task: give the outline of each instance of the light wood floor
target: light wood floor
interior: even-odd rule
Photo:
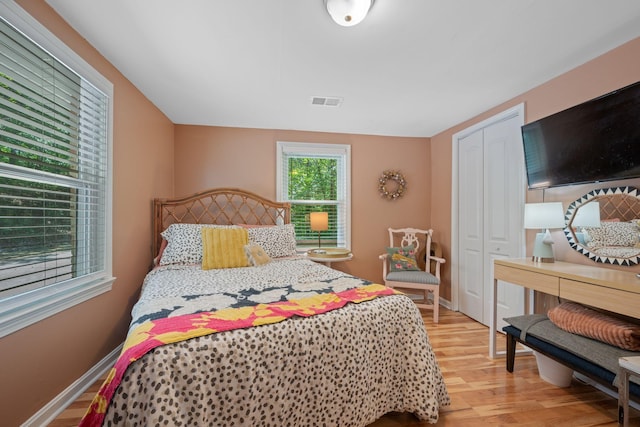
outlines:
[[[558,388],[545,382],[538,377],[534,356],[517,356],[513,375],[506,371],[504,359],[491,360],[488,356],[488,328],[459,313],[440,308],[440,324],[433,324],[430,311],[424,311],[423,317],[447,385],[452,402],[450,407],[442,409],[437,426],[551,426],[555,427],[602,426],[617,426],[617,401],[594,388],[580,383],[574,379],[570,388]],[[49,427],[66,427],[77,426],[86,408],[102,381],[99,381],[63,412]],[[428,426],[409,414],[388,414],[368,427]],[[631,408],[631,425],[640,426],[640,413]],[[504,337],[500,336],[498,342],[504,345]]]

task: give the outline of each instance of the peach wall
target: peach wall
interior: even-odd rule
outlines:
[[[411,226],[424,227],[430,225],[429,204],[431,183],[429,165],[430,161],[429,138],[407,138],[275,130],[248,129],[177,125],[175,133],[175,183],[176,195],[186,195],[214,187],[239,187],[275,200],[276,192],[276,141],[283,141],[350,144],[352,160],[352,250],[355,258],[349,262],[332,264],[338,269],[378,282],[382,281],[381,264],[377,257],[388,244],[387,227]],[[377,188],[377,180],[385,169],[398,169],[403,173],[408,183],[405,197],[392,202],[380,197]]]
[[[439,208],[432,210],[432,227],[442,231],[445,256],[450,260],[451,236],[451,187],[452,137],[455,133],[520,103],[525,102],[525,122],[528,123],[640,80],[640,37],[607,53],[502,104],[480,115],[455,126],[432,137],[431,142],[432,169],[434,188],[432,192],[431,206]],[[594,188],[603,188],[619,184],[640,186],[640,180],[629,180],[622,182],[614,182],[597,185],[585,185],[545,190],[545,201],[562,201],[564,207],[581,195]],[[559,231],[554,233],[556,255],[557,259],[586,264],[594,264],[587,258],[572,251],[563,235]],[[450,277],[451,279],[450,263],[444,267],[444,288],[441,293],[446,299],[451,300]],[[527,200],[532,202],[541,201],[542,190],[527,191]],[[527,236],[527,254],[531,254],[534,234],[530,232]],[[640,267],[627,267],[637,271]]]
[[[0,415],[3,425],[18,425],[30,417],[122,343],[127,332],[131,308],[139,292],[140,285],[149,265],[151,225],[151,198],[156,197],[168,197],[173,195],[173,124],[91,46],[68,26],[43,0],[25,0],[18,3],[114,84],[114,178],[113,200],[113,272],[117,279],[113,286],[113,290],[0,339]]]

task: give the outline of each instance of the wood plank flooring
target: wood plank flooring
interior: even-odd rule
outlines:
[[[436,352],[453,404],[441,410],[440,418],[436,426],[542,426],[565,427],[594,426],[617,426],[617,401],[594,388],[574,380],[569,388],[558,388],[541,380],[538,375],[534,356],[517,356],[513,375],[506,371],[504,359],[491,360],[488,356],[488,328],[459,313],[440,308],[440,324],[433,324],[431,311],[424,311],[423,316],[432,345]],[[85,410],[102,382],[98,381],[51,423],[48,427],[66,427],[77,426]],[[388,414],[368,427],[430,426],[409,414]],[[630,409],[630,423],[634,426],[640,426],[640,412]],[[497,341],[504,347],[504,337],[500,336]]]

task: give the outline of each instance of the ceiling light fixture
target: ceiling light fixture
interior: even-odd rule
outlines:
[[[324,0],[328,13],[336,23],[342,26],[354,26],[361,22],[366,16],[374,2],[374,0]]]

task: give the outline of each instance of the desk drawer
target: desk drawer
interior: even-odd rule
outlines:
[[[556,296],[559,296],[559,278],[552,276],[516,268],[513,268],[496,264],[494,267],[494,276],[496,279],[511,283],[544,293]]]
[[[640,318],[640,293],[635,293],[591,284],[567,279],[560,279],[560,297],[576,302],[637,318]]]

